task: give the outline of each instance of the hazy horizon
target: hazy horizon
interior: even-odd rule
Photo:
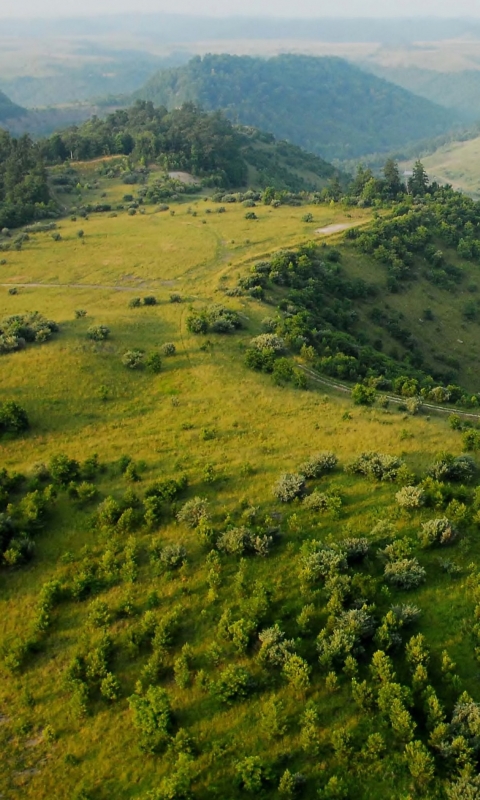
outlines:
[[[400,10],[398,0],[338,0],[333,14],[330,0],[297,0],[293,14],[291,0],[263,0],[260,7],[257,0],[227,0],[221,3],[216,0],[204,0],[200,7],[191,0],[136,0],[134,13],[130,0],[116,0],[113,12],[111,0],[84,0],[81,6],[66,7],[65,3],[58,0],[8,0],[0,6],[0,19],[30,19],[67,17],[71,18],[102,15],[115,16],[126,14],[168,14],[205,17],[212,16],[222,17],[237,16],[269,17],[276,18],[364,18],[391,19],[426,18],[430,17],[459,19],[480,17],[480,8],[478,0],[422,0],[421,4],[416,0],[403,0]]]

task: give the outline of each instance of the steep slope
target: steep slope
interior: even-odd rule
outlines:
[[[473,69],[450,72],[443,72],[431,69],[421,69],[417,67],[393,67],[367,62],[362,62],[358,65],[375,75],[399,86],[434,103],[458,113],[467,121],[480,120],[480,71]]]
[[[12,102],[4,93],[0,91],[0,124],[7,122],[7,121],[16,119],[22,116],[26,113],[26,110]]]
[[[13,287],[20,277],[33,285],[0,295],[1,325],[17,337],[34,332],[21,348],[2,355],[2,397],[24,405],[32,429],[2,436],[0,575],[0,794],[30,800],[112,800],[164,800],[295,796],[297,786],[304,800],[350,797],[360,800],[400,800],[408,795],[438,797],[474,797],[476,774],[464,769],[465,754],[474,760],[477,746],[478,659],[478,477],[468,459],[435,463],[439,450],[461,453],[462,435],[438,416],[409,416],[395,408],[353,406],[349,397],[278,384],[292,358],[277,358],[274,378],[247,368],[244,357],[273,322],[286,327],[287,354],[300,345],[301,303],[318,303],[322,283],[331,323],[354,325],[355,298],[365,285],[350,273],[356,245],[296,249],[321,224],[368,221],[368,210],[329,204],[309,207],[315,221],[304,222],[305,208],[257,206],[258,220],[247,220],[242,204],[232,204],[220,215],[211,199],[194,204],[173,203],[172,213],[105,213],[61,221],[57,239],[37,228],[21,249],[10,249],[1,275]],[[92,163],[76,184],[109,202],[126,189]],[[261,275],[265,280],[265,302],[246,287]],[[213,325],[207,336],[194,331],[192,316]],[[326,333],[323,327],[309,332],[319,343]],[[146,368],[131,368],[132,352]],[[147,368],[161,354],[161,370]]]
[[[480,198],[480,138],[477,134],[475,138],[459,141],[453,141],[443,144],[436,150],[430,154],[422,157],[422,161],[430,176],[435,180],[441,183],[449,183],[455,188],[464,192],[476,198]],[[412,168],[413,160],[406,160],[402,165],[407,171]]]
[[[357,157],[367,153],[390,150],[416,140],[441,134],[452,126],[454,115],[439,107],[375,76],[365,73],[342,59],[283,55],[268,60],[224,55],[208,55],[194,58],[186,66],[158,73],[135,96],[172,108],[190,100],[207,109],[223,109],[233,121],[267,130],[329,160]]]

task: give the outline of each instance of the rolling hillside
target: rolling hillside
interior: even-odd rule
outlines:
[[[478,137],[461,141],[453,141],[443,145],[433,153],[422,157],[422,161],[432,178],[442,183],[448,183],[477,199],[480,198],[480,138]],[[413,161],[406,161],[402,165],[406,170],[411,169]]]
[[[457,357],[462,380],[478,392],[478,321],[463,319],[463,305],[480,270],[478,259],[466,261],[440,238],[432,240],[435,277],[426,263],[420,215],[430,214],[428,197],[410,209],[400,204],[374,221],[372,209],[331,203],[296,206],[210,197],[205,193],[160,204],[145,201],[159,176],[152,170],[140,186],[124,184],[111,156],[95,162],[53,167],[49,180],[58,187],[75,185],[67,219],[31,227],[17,238],[2,234],[0,309],[2,375],[0,505],[0,793],[29,800],[173,800],[247,797],[368,800],[475,797],[476,717],[478,706],[478,475],[475,458],[457,456],[480,445],[477,416],[469,419],[452,405],[452,416],[420,412],[409,353]],[[395,349],[404,394],[400,408],[378,391],[375,405],[356,405],[319,371],[334,363],[351,377],[353,362],[374,352],[377,364]],[[398,254],[388,268],[380,256],[408,244],[416,250],[400,292],[385,283],[399,268]],[[438,196],[435,205],[456,204],[458,221],[470,215],[479,230],[476,212],[462,198]],[[385,242],[377,255],[364,250],[374,234]],[[469,352],[451,350],[460,337]],[[358,230],[344,242],[340,229]],[[406,342],[405,329],[421,334]]]
[[[360,70],[343,60],[334,58],[316,58],[286,55],[266,60],[258,58],[211,55],[192,59],[186,66],[157,73],[136,96],[173,109],[185,102],[194,102],[208,110],[223,109],[234,122],[257,127],[318,154],[328,160],[354,158],[368,153],[391,150],[413,141],[439,134],[451,128],[456,117],[440,107]]]

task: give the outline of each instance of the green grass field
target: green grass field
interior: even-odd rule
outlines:
[[[179,623],[159,669],[158,683],[168,691],[175,716],[175,730],[184,729],[194,742],[189,763],[194,798],[238,798],[249,795],[237,784],[236,762],[258,755],[267,770],[262,796],[280,797],[276,788],[285,769],[306,774],[305,798],[314,798],[332,774],[346,771],[330,744],[332,730],[345,725],[358,740],[370,732],[367,721],[352,703],[347,680],[340,670],[338,690],[330,690],[315,653],[315,637],[329,619],[324,594],[316,588],[301,589],[298,574],[300,546],[311,538],[340,542],[346,535],[368,536],[379,520],[391,520],[398,536],[414,537],[421,523],[436,512],[427,508],[408,516],[399,513],[394,496],[399,486],[371,482],[343,473],[343,466],[366,449],[401,456],[412,471],[422,475],[439,451],[461,452],[461,438],[442,417],[407,417],[397,410],[355,408],[348,397],[274,386],[269,378],[249,371],[242,355],[270,308],[248,297],[225,298],[222,289],[233,285],[255,260],[313,238],[315,229],[337,223],[365,224],[369,212],[357,210],[347,217],[339,207],[257,208],[258,221],[245,221],[245,209],[234,205],[218,215],[212,202],[203,198],[172,206],[175,213],[92,215],[89,220],[60,221],[61,242],[47,234],[34,235],[21,252],[10,251],[1,269],[1,316],[37,310],[61,326],[54,340],[2,358],[1,395],[26,407],[33,429],[20,439],[1,440],[1,466],[30,475],[33,465],[61,452],[82,461],[96,453],[106,469],[96,477],[97,501],[80,507],[62,491],[45,528],[37,534],[35,558],[26,566],[0,571],[0,642],[6,653],[16,639],[28,638],[41,589],[52,578],[68,586],[110,551],[122,564],[133,539],[137,550],[135,575],[120,572],[117,580],[79,601],[67,597],[54,608],[40,647],[13,673],[0,664],[0,797],[30,800],[141,798],[178,772],[179,743],[158,756],[141,754],[127,700],[144,674],[149,652],[132,647],[132,633],[142,625],[152,592],[158,594],[157,621],[177,611]],[[370,560],[355,574],[362,593],[376,604],[378,618],[395,602],[414,602],[424,612],[413,633],[424,632],[431,652],[431,670],[446,708],[453,706],[455,691],[440,679],[440,658],[445,648],[457,664],[463,688],[478,699],[478,668],[467,632],[472,623],[474,603],[468,585],[469,565],[480,557],[477,528],[471,523],[462,539],[446,555],[462,569],[458,577],[441,571],[432,553],[417,554],[427,571],[426,585],[409,594],[383,586],[374,538]],[[221,530],[231,521],[245,525],[245,509],[256,508],[257,520],[272,519],[282,532],[268,559],[221,557],[217,583],[211,583],[212,561],[198,535],[168,516],[154,530],[141,527],[130,533],[101,530],[91,523],[98,502],[110,494],[119,499],[132,487],[142,498],[145,487],[160,478],[176,478],[187,473],[190,487],[182,500],[200,495],[209,499],[214,529]],[[269,677],[257,662],[255,638],[243,653],[217,635],[217,625],[227,604],[236,617],[247,616],[264,595],[267,589],[268,606],[261,614],[260,629],[278,621],[313,666],[310,687],[297,691],[278,675]],[[109,702],[93,691],[86,716],[79,715],[64,675],[75,654],[93,652],[103,632],[87,619],[97,594],[110,610],[108,632],[113,642],[112,669],[120,684],[118,701]],[[338,515],[309,512],[301,504],[283,505],[274,499],[271,487],[282,473],[294,471],[311,455],[324,449],[336,452],[341,468],[314,484],[341,494],[343,505]],[[385,741],[393,753],[357,776],[349,798],[441,797],[442,769],[430,795],[419,793],[403,760],[402,748],[384,727]],[[426,349],[457,337],[461,301],[419,283],[409,294],[388,299],[415,319],[427,302],[440,309],[442,329],[425,336]],[[222,301],[241,314],[245,329],[230,336],[209,335],[210,347],[186,329],[187,310]],[[231,663],[246,667],[258,683],[252,697],[225,707],[204,687]],[[171,341],[177,349],[158,375],[125,369],[121,355],[133,347],[152,351]],[[177,572],[157,572],[148,555],[153,545],[184,544],[188,561]],[[309,702],[318,709],[318,751],[303,750],[300,719]],[[272,737],[265,727],[265,703],[273,696],[283,705],[285,731]],[[368,280],[380,279],[378,268],[345,252],[345,269]],[[478,363],[476,326],[462,334],[469,354],[464,363],[465,379]],[[132,485],[118,471],[118,458],[127,453],[139,466],[141,481]],[[174,679],[174,665],[187,641],[192,651],[186,685]],[[91,324],[108,325],[112,334],[106,342],[90,342],[85,333]],[[310,633],[301,633],[295,619],[307,604],[313,604]],[[130,309],[129,299],[155,294],[156,306]],[[117,201],[122,187],[113,187],[107,201]],[[183,303],[170,303],[171,292],[180,293]],[[314,222],[302,223],[304,212],[312,211]],[[86,309],[87,318],[75,319],[75,309]],[[410,680],[403,664],[401,681]],[[158,797],[187,797],[179,792]]]
[[[442,183],[449,183],[456,189],[460,190],[478,199],[480,195],[480,173],[479,169],[480,137],[465,141],[453,142],[443,146],[431,155],[421,158],[432,180]],[[407,169],[411,168],[411,162],[403,165]]]

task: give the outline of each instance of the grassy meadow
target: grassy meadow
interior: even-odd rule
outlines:
[[[480,198],[480,173],[478,168],[480,151],[480,137],[464,141],[455,141],[442,146],[433,154],[422,158],[422,162],[432,179],[442,183],[449,183],[456,189],[463,191],[476,199]],[[404,168],[411,169],[411,164],[406,163]]]
[[[430,552],[415,553],[428,572],[425,584],[409,594],[382,585],[373,529],[380,520],[391,521],[398,536],[411,538],[433,511],[424,508],[408,516],[397,509],[394,484],[374,483],[342,471],[351,458],[368,449],[403,457],[410,470],[423,475],[439,451],[461,452],[461,436],[441,417],[407,416],[399,410],[354,407],[347,395],[274,386],[269,377],[247,370],[243,356],[251,337],[259,334],[269,307],[248,297],[224,297],[223,288],[232,287],[254,261],[314,238],[316,229],[335,223],[368,223],[369,211],[346,212],[335,206],[257,208],[258,221],[247,221],[242,206],[230,205],[222,215],[209,199],[194,198],[160,213],[100,215],[59,222],[60,242],[47,233],[32,235],[22,250],[9,252],[0,270],[0,316],[38,311],[61,326],[53,340],[1,358],[1,398],[19,402],[28,412],[32,430],[20,438],[0,441],[1,467],[30,475],[33,465],[62,452],[81,462],[96,453],[105,468],[95,479],[98,495],[94,503],[74,504],[62,490],[45,527],[37,535],[34,559],[25,566],[0,571],[0,644],[6,653],[16,640],[28,637],[42,587],[53,578],[68,586],[112,549],[120,561],[134,540],[137,570],[81,600],[66,599],[54,607],[47,633],[21,669],[11,672],[0,662],[0,797],[30,800],[141,798],[177,773],[178,752],[173,745],[159,756],[140,753],[127,700],[144,674],[148,653],[133,651],[131,634],[152,607],[161,621],[174,611],[179,617],[157,680],[169,693],[177,730],[184,729],[192,739],[191,776],[193,797],[231,799],[247,795],[237,782],[236,761],[258,755],[273,775],[266,778],[263,796],[277,797],[278,776],[286,769],[306,774],[305,798],[314,798],[334,772],[343,772],[330,744],[332,730],[344,725],[355,736],[363,736],[367,723],[349,697],[348,680],[340,674],[337,690],[330,688],[316,658],[315,637],[329,618],[321,591],[299,588],[299,548],[307,540],[340,541],[347,535],[371,537],[372,555],[358,574],[362,589],[380,617],[395,602],[413,602],[423,613],[414,631],[426,634],[433,676],[439,677],[441,653],[446,650],[457,665],[463,689],[478,698],[478,668],[467,632],[472,623],[474,604],[468,582],[471,564],[480,558],[478,531],[473,525],[447,555],[460,568],[457,576],[441,570]],[[169,517],[152,530],[144,527],[126,534],[101,530],[92,523],[97,504],[110,494],[119,500],[130,488],[143,497],[144,488],[160,478],[176,478],[186,473],[190,485],[181,501],[198,496],[208,498],[214,528],[243,523],[247,510],[276,523],[281,533],[267,559],[224,557],[216,568],[198,534]],[[278,621],[313,666],[310,687],[297,691],[280,679],[267,680],[255,657],[255,643],[240,653],[216,634],[226,603],[238,618],[262,599],[264,588],[269,597],[261,628]],[[110,610],[108,632],[113,642],[112,668],[121,687],[114,703],[94,694],[85,715],[79,714],[64,677],[75,655],[95,649],[103,632],[88,620],[97,594]],[[310,455],[328,449],[338,455],[339,469],[314,484],[343,498],[339,514],[310,512],[301,503],[279,504],[271,490],[281,473],[295,472]],[[384,757],[385,769],[358,778],[355,798],[401,798],[416,790],[400,756]],[[185,323],[190,309],[214,302],[224,303],[241,314],[245,329],[229,336],[192,336]],[[425,334],[426,348],[451,334],[460,319],[460,301],[419,282],[407,296],[412,319],[429,303],[443,304],[442,330]],[[231,663],[248,668],[258,683],[253,695],[230,706],[221,705],[204,687]],[[120,358],[128,349],[156,350],[167,342],[175,343],[176,355],[163,358],[159,375],[125,369]],[[158,571],[149,556],[154,545],[184,544],[188,560],[177,572]],[[300,718],[309,703],[318,708],[318,750],[314,756],[302,747]],[[282,735],[271,735],[265,727],[265,705],[273,696],[281,704],[285,726]],[[346,253],[343,265],[355,275],[374,281],[381,268]],[[176,660],[187,641],[191,649],[188,681],[174,680]],[[464,370],[466,378],[478,360],[476,327],[463,336],[470,354]],[[132,484],[119,472],[118,459],[126,453],[138,465],[139,479]],[[108,326],[112,335],[104,342],[91,342],[85,333],[91,324]],[[306,605],[312,604],[310,633],[300,634],[296,619]],[[130,308],[130,299],[155,294],[157,305]],[[442,700],[449,709],[456,695],[450,686],[442,685]],[[388,300],[399,310],[407,301],[401,294]],[[118,202],[121,187],[113,187],[106,202]],[[441,774],[430,796],[440,798]],[[182,303],[170,303],[171,293],[180,293]],[[301,221],[308,210],[314,215],[311,224]],[[87,317],[75,319],[76,309],[87,310]],[[406,666],[400,678],[408,682]]]

